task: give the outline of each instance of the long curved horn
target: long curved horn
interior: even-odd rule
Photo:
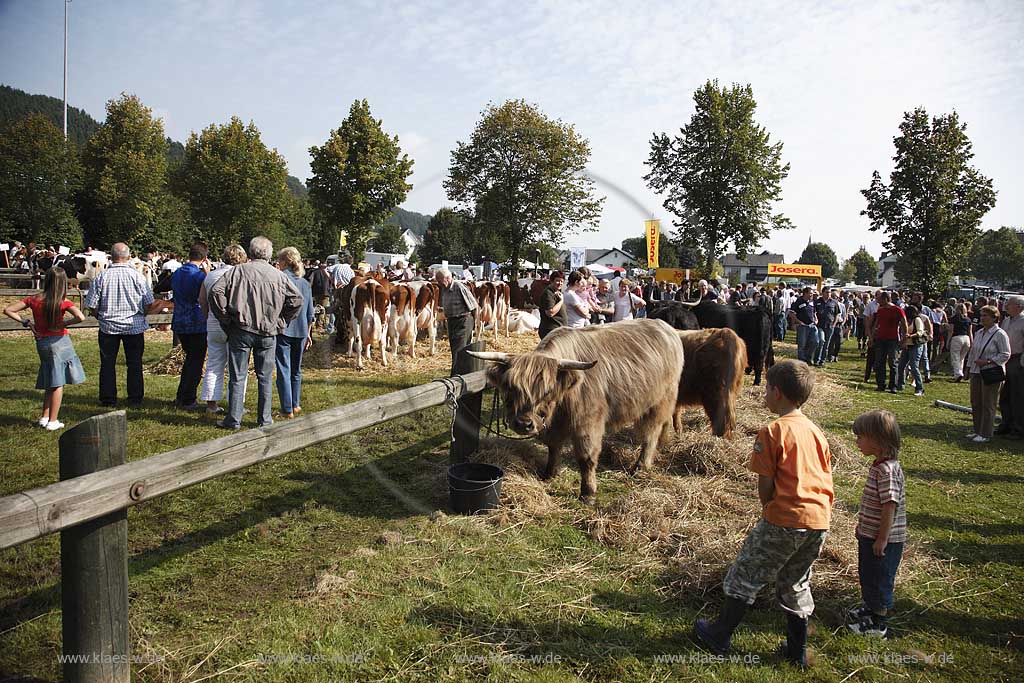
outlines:
[[[694,302],[679,301],[678,303],[687,307],[695,307],[701,303],[700,301]]]
[[[503,352],[479,352],[467,350],[466,353],[474,357],[484,360],[507,364],[512,360],[512,356],[510,354]]]
[[[558,369],[588,370],[596,365],[597,361],[580,361],[564,359],[558,359]]]

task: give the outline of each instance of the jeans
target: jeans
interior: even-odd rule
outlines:
[[[185,355],[176,396],[176,406],[188,406],[196,403],[197,391],[203,372],[203,366],[207,351],[207,337],[206,332],[191,334],[185,333],[179,334],[179,340]]]
[[[833,334],[836,328],[831,325],[827,327],[823,327],[817,326],[819,345],[813,361],[819,364],[823,364],[828,356]]]
[[[258,383],[258,427],[272,424],[271,406],[273,386],[273,374],[276,336],[263,336],[243,330],[233,330],[228,333],[229,378],[228,391],[228,416],[223,420],[226,427],[236,428],[240,426],[244,404],[247,377],[250,355],[253,359]]]
[[[882,557],[875,556],[873,550],[874,539],[857,536],[858,546],[858,572],[863,600],[866,606],[876,612],[893,609],[894,601],[894,579],[902,558],[904,543],[888,543]]]
[[[876,382],[879,390],[884,390],[886,387],[886,368],[888,365],[888,389],[894,390],[896,386],[896,356],[899,342],[896,340],[878,340],[876,339],[874,343],[875,353],[875,364],[874,369],[876,376]]]
[[[798,359],[809,364],[814,362],[818,342],[817,331],[817,327],[813,325],[804,325],[802,324],[797,327],[797,351]]]
[[[139,404],[144,398],[144,383],[142,369],[142,357],[144,349],[144,337],[142,333],[131,335],[107,334],[100,332],[98,338],[100,357],[99,400],[102,405],[111,406],[115,405],[117,400],[116,371],[116,362],[121,344],[123,344],[127,369],[127,394],[129,404]]]
[[[922,376],[919,367],[921,356],[925,354],[926,346],[924,343],[907,347],[901,355],[897,375],[899,380],[896,386],[897,390],[902,390],[906,371],[908,367],[915,380],[915,387],[917,391],[924,391]]]
[[[306,337],[293,337],[281,334],[277,335],[275,356],[276,360],[277,376],[276,383],[282,414],[288,414],[301,405],[300,398],[302,374],[301,365]]]
[[[774,336],[776,341],[784,341],[786,329],[786,317],[784,313],[779,313],[774,315]]]

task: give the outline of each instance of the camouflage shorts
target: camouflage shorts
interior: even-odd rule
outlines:
[[[723,589],[726,595],[752,604],[758,592],[767,584],[774,581],[779,604],[784,610],[805,618],[813,614],[814,604],[810,588],[811,566],[818,556],[828,534],[827,530],[798,529],[781,527],[761,519],[749,533],[739,554],[729,570],[723,582]]]

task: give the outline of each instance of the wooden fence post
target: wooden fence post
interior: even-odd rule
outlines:
[[[464,395],[458,399],[453,432],[454,439],[450,447],[449,460],[451,464],[466,462],[479,448],[479,434],[482,399],[482,392]],[[484,369],[484,361],[468,354],[466,350],[484,351],[486,347],[484,341],[475,341],[460,351],[455,362],[455,374],[464,375]]]
[[[63,680],[67,683],[125,683],[130,682],[128,602],[127,531],[127,510],[124,509],[61,531],[61,547],[63,666]],[[92,417],[66,431],[59,439],[59,479],[64,480],[123,464],[126,460],[126,415],[123,410]]]

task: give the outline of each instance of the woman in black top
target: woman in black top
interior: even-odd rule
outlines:
[[[968,317],[965,304],[959,304],[956,308],[953,316],[950,320],[947,327],[950,340],[949,344],[950,352],[950,361],[953,373],[953,382],[962,382],[964,377],[964,365],[973,342],[972,320]]]

